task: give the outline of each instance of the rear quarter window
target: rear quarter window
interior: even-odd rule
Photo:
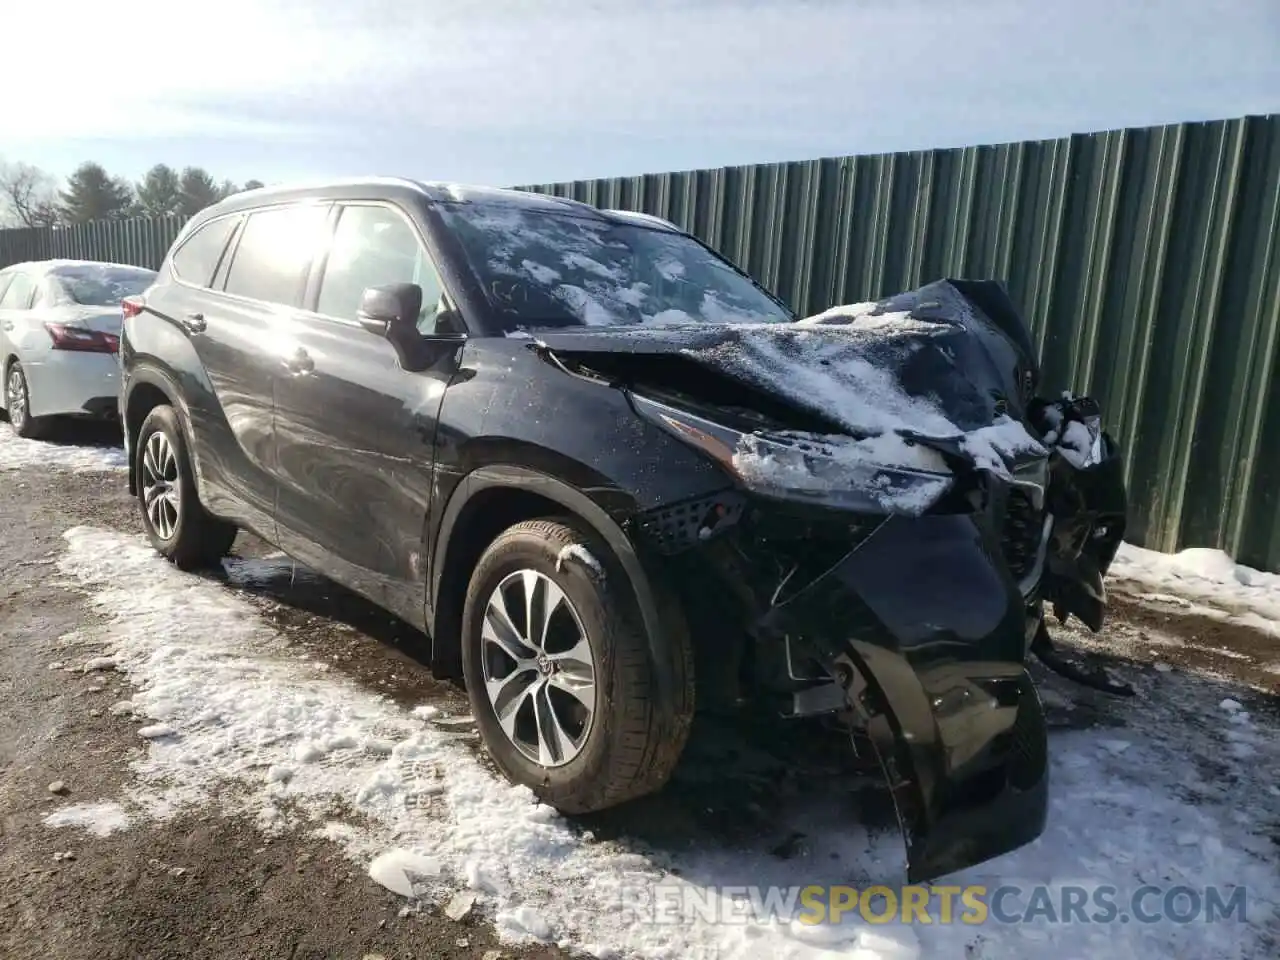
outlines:
[[[304,278],[325,234],[329,205],[306,204],[271,208],[250,213],[233,252],[225,287],[227,293],[273,304],[296,305],[300,302]]]
[[[16,273],[0,300],[0,308],[25,310],[29,307],[35,287],[34,281],[23,273]]]
[[[173,254],[171,264],[174,273],[184,282],[203,287],[210,285],[231,234],[239,218],[234,216],[226,216],[202,225],[189,236]]]

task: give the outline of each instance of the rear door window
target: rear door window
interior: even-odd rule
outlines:
[[[7,309],[24,310],[29,308],[35,286],[33,280],[24,274],[18,272],[0,299],[0,309]]]
[[[417,326],[425,334],[433,333],[443,288],[438,274],[417,233],[403,215],[393,208],[380,205],[351,205],[343,207],[329,250],[319,290],[316,312],[345,320],[355,320],[363,289],[396,283],[416,283],[423,291],[422,309]]]
[[[251,213],[242,229],[233,254],[225,285],[226,292],[264,302],[290,306],[300,303],[306,273],[325,233],[329,206],[309,204],[270,208]]]
[[[186,239],[174,254],[171,262],[174,272],[182,281],[202,287],[209,286],[222,256],[228,240],[239,218],[235,216],[226,216],[202,225]]]

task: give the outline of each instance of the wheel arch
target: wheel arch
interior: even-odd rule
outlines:
[[[167,405],[173,407],[182,430],[198,488],[203,488],[203,478],[196,454],[188,410],[182,400],[182,393],[170,375],[154,367],[146,366],[137,369],[131,374],[121,411],[128,470],[128,490],[131,495],[137,495],[136,442],[147,415],[158,406]]]
[[[455,676],[460,674],[462,610],[470,575],[483,552],[503,530],[521,521],[543,517],[564,516],[583,524],[603,542],[626,575],[628,593],[635,604],[645,630],[656,693],[655,706],[667,720],[676,721],[680,712],[680,671],[675,660],[682,655],[675,645],[688,642],[687,627],[673,594],[655,570],[646,564],[617,520],[585,494],[555,477],[526,467],[514,465],[491,465],[475,469],[457,485],[444,510],[430,560],[427,623],[431,634],[432,670]]]

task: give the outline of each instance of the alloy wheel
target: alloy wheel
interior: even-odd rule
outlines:
[[[596,663],[580,617],[561,588],[544,573],[524,568],[505,577],[494,590],[486,606],[481,632],[481,663],[485,688],[498,723],[507,738],[526,758],[544,767],[562,766],[580,755],[590,733],[596,710]]]
[[[25,380],[19,366],[15,363],[9,370],[6,385],[6,405],[11,426],[15,432],[20,432],[25,424],[27,417],[27,394]]]
[[[181,504],[177,458],[172,444],[164,433],[157,431],[148,437],[143,453],[142,474],[143,501],[148,519],[156,535],[162,540],[170,540],[175,534],[181,514]]]

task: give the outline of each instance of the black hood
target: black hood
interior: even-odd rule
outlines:
[[[1010,419],[1022,423],[1039,374],[1025,328],[998,283],[945,280],[868,305],[834,310],[793,323],[722,325],[692,323],[648,326],[585,327],[539,333],[537,342],[562,362],[578,363],[635,388],[668,386],[708,402],[723,402],[725,379],[748,389],[731,405],[762,410],[780,402],[807,415],[807,424],[790,424],[816,433],[841,433],[861,439],[891,432],[956,452],[971,434]],[[1034,447],[1033,438],[1017,430],[996,437],[998,459],[1010,462],[1016,450]]]

